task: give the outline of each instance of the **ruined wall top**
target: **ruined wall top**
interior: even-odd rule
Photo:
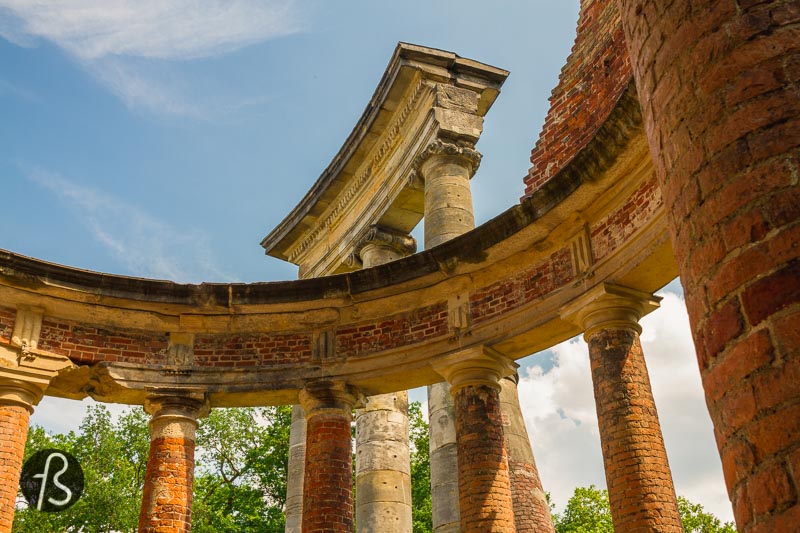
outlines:
[[[633,81],[628,51],[616,2],[612,0],[582,0],[575,42],[559,77],[559,83],[551,92],[550,107],[539,137],[531,154],[532,166],[524,180],[526,198],[560,171],[585,147],[608,117],[625,90]]]

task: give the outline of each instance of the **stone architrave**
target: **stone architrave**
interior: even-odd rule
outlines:
[[[397,533],[412,533],[412,522],[408,401],[408,391],[366,397],[365,408],[356,411],[356,527],[358,532],[367,533],[382,531]],[[410,255],[416,251],[416,243],[412,237],[383,228],[373,226],[355,250],[364,268],[370,268]]]
[[[209,405],[206,395],[203,391],[181,390],[155,390],[150,392],[144,408],[151,416],[150,424],[151,436],[138,529],[142,533],[188,533],[191,529],[191,519],[194,467],[195,436],[199,418],[208,415]]]
[[[589,350],[599,429],[613,524],[616,531],[645,530],[667,532],[682,532],[675,491],[645,362],[639,339],[641,328],[638,322],[643,315],[657,308],[660,298],[624,287],[603,283],[591,290],[562,310],[563,317],[576,323],[582,328]]]

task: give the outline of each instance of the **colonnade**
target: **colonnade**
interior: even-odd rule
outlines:
[[[608,490],[615,527],[622,531],[644,528],[661,531],[680,531],[675,494],[639,338],[638,318],[658,305],[656,297],[621,287],[603,284],[563,310],[563,317],[581,324],[588,342]],[[538,531],[551,526],[529,523],[541,509],[513,499],[511,455],[519,447],[530,453],[527,443],[508,445],[514,434],[508,421],[508,408],[503,401],[514,382],[515,364],[486,346],[474,346],[454,353],[437,363],[435,369],[447,381],[453,412],[446,419],[454,421],[458,523],[443,525],[454,531]],[[353,409],[366,401],[357,389],[339,381],[310,383],[299,395],[307,426],[306,433],[302,531],[353,531],[351,422]],[[140,531],[190,531],[195,436],[198,420],[208,412],[208,401],[203,391],[161,390],[150,392],[145,408],[151,416],[151,439],[140,518]],[[10,531],[29,416],[41,398],[51,365],[34,372],[25,367],[6,370],[0,376],[0,460],[2,471],[0,490],[0,531]],[[385,466],[388,458],[380,451],[359,470],[360,490],[379,497],[365,502],[359,520],[396,520],[397,526],[386,531],[402,531],[410,514],[407,471],[368,468],[376,462]],[[393,421],[407,439],[407,422],[396,417],[403,412],[405,393],[369,398],[373,408],[360,410],[362,454],[387,449],[372,437],[379,435],[381,423],[370,429],[369,416]],[[379,491],[384,482],[369,483],[380,476],[401,488],[399,500],[392,489]],[[515,509],[522,507],[529,526],[515,528]],[[532,496],[541,499],[541,485],[536,481]],[[392,454],[406,462],[407,450]],[[439,426],[444,415],[439,413],[432,426]],[[44,367],[46,353],[42,354],[39,367]]]
[[[515,364],[488,346],[479,345],[460,348],[434,365],[444,381],[429,387],[431,473],[434,531],[553,531],[552,522],[523,421],[516,390]],[[407,391],[366,398],[359,390],[343,381],[310,382],[299,394],[300,404],[293,411],[287,503],[287,531],[352,531],[355,516],[360,531],[411,531],[411,515]],[[641,527],[665,532],[681,530],[675,494],[639,340],[638,318],[657,307],[657,297],[602,283],[561,312],[564,319],[576,322],[584,331],[588,343],[609,494],[615,527],[622,531]],[[203,391],[151,390],[145,406],[151,417],[151,440],[140,519],[140,532],[190,531],[195,437],[198,420],[208,412],[208,401]],[[481,157],[473,148],[436,141],[418,164],[425,184],[425,245],[433,247],[474,227],[469,181]],[[0,458],[6,480],[18,479],[29,415],[43,391],[16,377],[0,376],[0,431],[9,436],[0,443]],[[356,248],[365,267],[375,266],[414,252],[413,238],[374,226]],[[16,484],[4,483],[0,495],[0,531],[10,530]],[[357,502],[353,502],[351,425],[356,407]]]

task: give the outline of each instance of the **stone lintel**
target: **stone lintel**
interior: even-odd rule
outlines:
[[[451,394],[455,394],[461,388],[472,385],[477,386],[488,386],[500,390],[500,379],[515,373],[519,365],[495,350],[487,346],[478,345],[450,354],[431,363],[434,370],[444,377],[451,386]]]
[[[588,338],[598,330],[605,328],[617,328],[633,330],[641,334],[641,327],[638,322],[642,317],[658,308],[661,298],[652,294],[629,288],[609,283],[602,283],[589,290],[566,306],[562,308],[560,312],[562,319],[576,324],[584,330],[584,338]]]
[[[319,381],[308,384],[299,394],[299,400],[307,419],[317,415],[332,411],[343,411],[349,413],[356,407],[363,407],[365,402],[364,395],[356,388],[341,381]]]

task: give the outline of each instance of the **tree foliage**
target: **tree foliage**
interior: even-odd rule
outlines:
[[[288,463],[289,435],[291,423],[291,407],[272,407],[266,408],[215,409],[199,428],[197,439],[198,455],[196,470],[193,512],[193,530],[199,533],[227,531],[246,532],[283,532],[285,525],[284,509]]]
[[[737,533],[734,524],[730,522],[722,523],[720,519],[710,513],[705,512],[704,508],[699,504],[693,503],[681,496],[678,496],[678,506],[681,517],[683,528],[685,533]]]
[[[430,473],[429,442],[429,427],[423,416],[420,402],[412,402],[409,406],[411,457],[412,518],[414,533],[429,533],[433,531],[432,520],[432,511]]]
[[[554,522],[557,533],[610,533],[614,531],[612,523],[607,491],[599,489],[592,485],[588,487],[577,487],[562,513],[553,515]]]

